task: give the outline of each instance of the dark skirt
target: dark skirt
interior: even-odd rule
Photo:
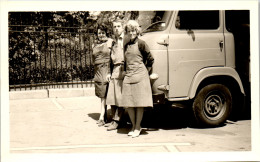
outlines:
[[[103,63],[101,64],[95,65],[95,75],[93,80],[95,81],[95,95],[100,98],[105,98],[107,94],[108,86],[108,82],[106,81],[106,77],[108,73],[109,63]]]
[[[100,98],[105,98],[107,94],[108,87],[108,83],[107,82],[103,83],[105,82],[95,82],[95,95]]]

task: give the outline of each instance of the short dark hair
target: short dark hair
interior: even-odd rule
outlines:
[[[96,36],[98,32],[98,28],[99,29],[105,32],[108,37],[109,33],[108,25],[107,25],[103,23],[99,24],[97,24],[95,32]]]

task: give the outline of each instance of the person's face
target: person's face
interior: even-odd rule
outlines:
[[[123,27],[121,23],[122,22],[114,22],[113,25],[113,31],[116,36],[120,36],[123,31]]]
[[[136,30],[132,29],[128,31],[128,37],[132,40],[136,38],[137,37],[137,33]]]
[[[97,35],[99,40],[106,40],[107,39],[106,32],[100,29],[98,29]]]

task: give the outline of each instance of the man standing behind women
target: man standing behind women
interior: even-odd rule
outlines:
[[[103,24],[99,24],[96,29],[97,40],[93,45],[93,57],[94,67],[95,75],[94,73],[95,89],[95,95],[100,98],[101,98],[101,111],[99,119],[97,122],[98,126],[102,126],[105,124],[106,116],[106,99],[108,86],[108,82],[106,78],[108,74],[110,71],[110,58],[111,48],[113,40],[112,39],[107,37],[108,35],[108,28],[107,26]]]
[[[123,81],[122,92],[122,106],[126,108],[128,112],[130,119],[132,123],[132,128],[128,134],[134,138],[139,136],[141,132],[141,122],[143,117],[144,107],[152,107],[153,105],[152,94],[149,76],[149,71],[151,70],[154,60],[146,43],[142,40],[138,38],[141,30],[138,23],[133,20],[129,20],[125,27],[125,31],[130,40],[125,46],[125,51],[126,73]]]
[[[107,99],[106,105],[111,105],[112,118],[112,122],[110,123],[109,124],[107,129],[108,131],[117,129],[121,118],[124,112],[124,108],[120,107],[122,101],[122,97],[121,95],[122,91],[122,87],[124,67],[124,49],[123,49],[125,41],[124,33],[123,22],[122,20],[115,20],[113,23],[113,32],[115,37],[114,44],[112,48],[111,57],[113,69],[111,67],[111,75],[108,75],[107,78],[109,82],[109,85]]]

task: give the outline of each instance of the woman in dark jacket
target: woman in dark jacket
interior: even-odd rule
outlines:
[[[130,40],[125,46],[125,53],[126,73],[123,81],[122,92],[122,105],[120,106],[127,108],[128,113],[132,124],[132,128],[128,135],[133,137],[139,137],[141,130],[141,123],[144,111],[144,107],[153,107],[152,93],[151,88],[149,76],[149,71],[151,70],[154,60],[146,43],[142,40],[137,37],[140,33],[140,28],[138,23],[133,20],[129,20],[125,27],[125,31],[127,35]]]

